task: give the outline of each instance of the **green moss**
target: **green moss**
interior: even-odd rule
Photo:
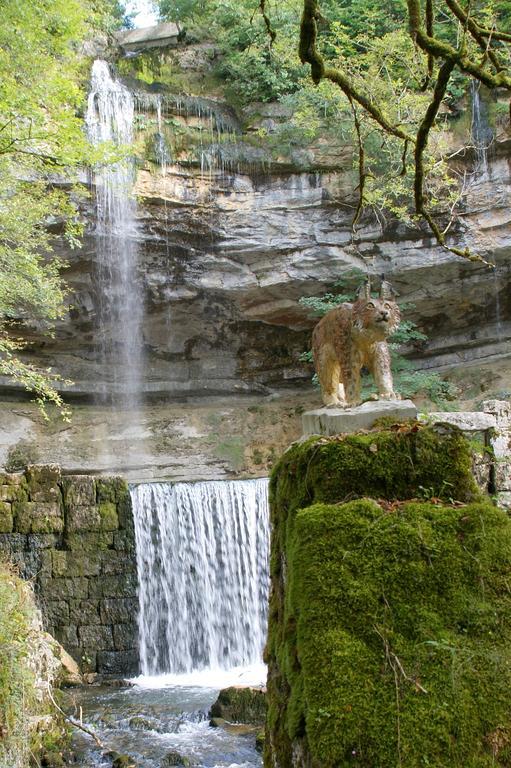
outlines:
[[[118,529],[119,523],[116,506],[113,502],[104,502],[99,505],[99,509],[101,520],[101,530],[106,531],[113,531]]]
[[[8,533],[12,532],[13,528],[13,517],[12,513],[11,504],[4,502],[0,502],[0,533]]]
[[[511,753],[509,694],[511,683],[511,596],[507,585],[511,564],[511,520],[479,495],[471,475],[472,456],[470,447],[456,428],[422,429],[416,427],[335,438],[314,438],[291,448],[279,461],[271,480],[272,526],[272,582],[267,659],[269,665],[266,764],[291,765],[293,749],[303,746],[313,765],[328,767],[390,768],[396,767],[476,768],[510,765]],[[437,494],[473,503],[466,505],[417,502],[420,487],[434,488]],[[361,495],[384,499],[416,499],[387,505]]]
[[[219,718],[232,723],[239,723],[259,725],[263,725],[265,721],[266,711],[266,697],[263,690],[251,687],[232,686],[221,690],[216,701],[213,704],[210,711],[210,718]]]
[[[93,551],[110,549],[113,545],[113,533],[108,531],[102,531],[98,532],[68,533],[65,540],[67,549],[75,551]]]
[[[433,488],[437,497],[465,501],[477,499],[480,495],[472,474],[472,452],[460,429],[446,425],[440,427],[413,425],[396,430],[384,430],[330,438],[312,437],[303,443],[292,446],[283,456],[272,473],[271,492],[275,509],[280,510],[280,499],[285,500],[286,505],[296,509],[314,501],[336,503],[363,496],[393,500],[418,497],[421,487]]]
[[[97,502],[107,502],[118,503],[123,502],[130,497],[128,484],[121,477],[113,477],[109,478],[101,478],[96,481]]]
[[[406,766],[484,766],[509,764],[496,760],[490,747],[491,736],[502,723],[509,723],[509,692],[511,684],[511,598],[505,585],[511,565],[511,524],[506,515],[488,504],[476,504],[463,508],[411,503],[387,513],[374,502],[362,500],[339,506],[316,505],[298,513],[293,543],[289,553],[290,608],[296,617],[300,685],[298,700],[291,702],[304,722],[311,755],[323,765],[395,766],[398,752]],[[287,727],[290,738],[296,733],[298,713],[293,711]]]

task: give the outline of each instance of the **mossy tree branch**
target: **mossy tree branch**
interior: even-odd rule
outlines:
[[[415,132],[389,121],[380,107],[349,74],[340,67],[328,67],[318,47],[318,22],[321,17],[318,0],[304,0],[300,32],[299,56],[302,62],[310,64],[312,81],[317,84],[325,78],[337,84],[347,97],[354,113],[359,155],[359,201],[356,211],[354,222],[358,221],[363,203],[363,183],[366,177],[364,162],[364,147],[361,141],[359,118],[354,108],[354,101],[386,133],[404,142],[402,175],[406,170],[406,157],[408,146],[413,145],[415,149],[414,200],[416,214],[427,223],[438,243],[455,254],[471,260],[486,263],[479,255],[473,254],[467,249],[451,247],[447,245],[445,236],[429,211],[424,190],[427,173],[424,158],[430,132],[434,125],[447,90],[451,75],[456,68],[485,85],[490,89],[503,88],[511,91],[511,76],[498,53],[492,46],[494,41],[511,41],[511,35],[482,28],[470,14],[470,9],[464,10],[457,0],[445,0],[455,22],[462,25],[464,33],[457,47],[435,36],[433,1],[426,0],[424,12],[420,0],[407,0],[409,32],[415,43],[427,55],[427,74],[423,88],[426,90],[436,68],[438,72],[431,100]],[[475,61],[472,51],[467,43],[467,31],[483,54],[480,61]]]

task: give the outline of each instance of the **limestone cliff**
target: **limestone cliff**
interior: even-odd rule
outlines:
[[[284,147],[271,139],[290,114],[281,104],[257,104],[237,113],[219,97],[182,96],[203,81],[211,52],[207,46],[181,46],[173,53],[172,72],[180,67],[180,86],[164,84],[171,66],[159,68],[160,84],[126,78],[137,100],[137,237],[140,248],[138,275],[144,306],[144,389],[147,396],[176,398],[233,393],[262,393],[309,384],[310,371],[298,358],[307,347],[312,320],[298,299],[330,290],[341,276],[353,268],[385,275],[395,286],[402,301],[414,304],[406,313],[429,337],[423,348],[409,351],[422,367],[442,367],[493,360],[507,355],[511,324],[509,256],[511,245],[509,142],[502,133],[489,162],[489,174],[469,176],[462,230],[452,237],[471,246],[498,266],[496,273],[441,250],[423,228],[409,228],[390,219],[380,223],[367,218],[353,243],[350,226],[355,185],[351,150],[330,136],[304,148],[292,143]],[[109,374],[100,368],[96,352],[98,292],[95,275],[94,205],[84,205],[87,233],[81,251],[62,251],[70,266],[65,275],[71,290],[69,312],[53,340],[42,340],[33,328],[32,359],[52,366],[74,382],[69,392],[90,398]],[[129,62],[119,62],[120,70],[129,71]]]

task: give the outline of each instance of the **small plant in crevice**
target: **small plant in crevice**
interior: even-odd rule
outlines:
[[[392,370],[395,390],[405,399],[421,393],[440,408],[448,401],[454,400],[458,393],[457,387],[434,372],[417,370],[413,364],[403,356],[401,350],[404,345],[412,345],[419,348],[427,342],[427,336],[421,332],[413,321],[403,320],[388,342],[392,358]],[[301,298],[298,302],[311,310],[314,317],[320,318],[341,304],[356,301],[356,288],[366,276],[359,270],[351,270],[334,285],[340,292]],[[363,376],[362,397],[366,399],[377,390],[366,372]],[[300,355],[300,361],[313,364],[312,350],[308,350]],[[405,312],[410,309],[415,306],[409,303],[399,303],[400,310]],[[319,386],[316,373],[312,379],[315,386]]]

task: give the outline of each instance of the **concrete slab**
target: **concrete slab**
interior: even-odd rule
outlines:
[[[480,412],[431,412],[426,414],[422,419],[429,423],[441,422],[451,424],[458,427],[465,432],[480,432],[495,428],[497,425],[496,417],[492,414]]]
[[[401,421],[417,418],[417,408],[411,400],[382,400],[378,401],[369,401],[357,407],[343,409],[339,408],[329,408],[325,407],[304,413],[302,417],[303,435],[322,435],[329,436],[344,433],[352,433],[362,429],[370,429],[378,419],[386,417]]]

